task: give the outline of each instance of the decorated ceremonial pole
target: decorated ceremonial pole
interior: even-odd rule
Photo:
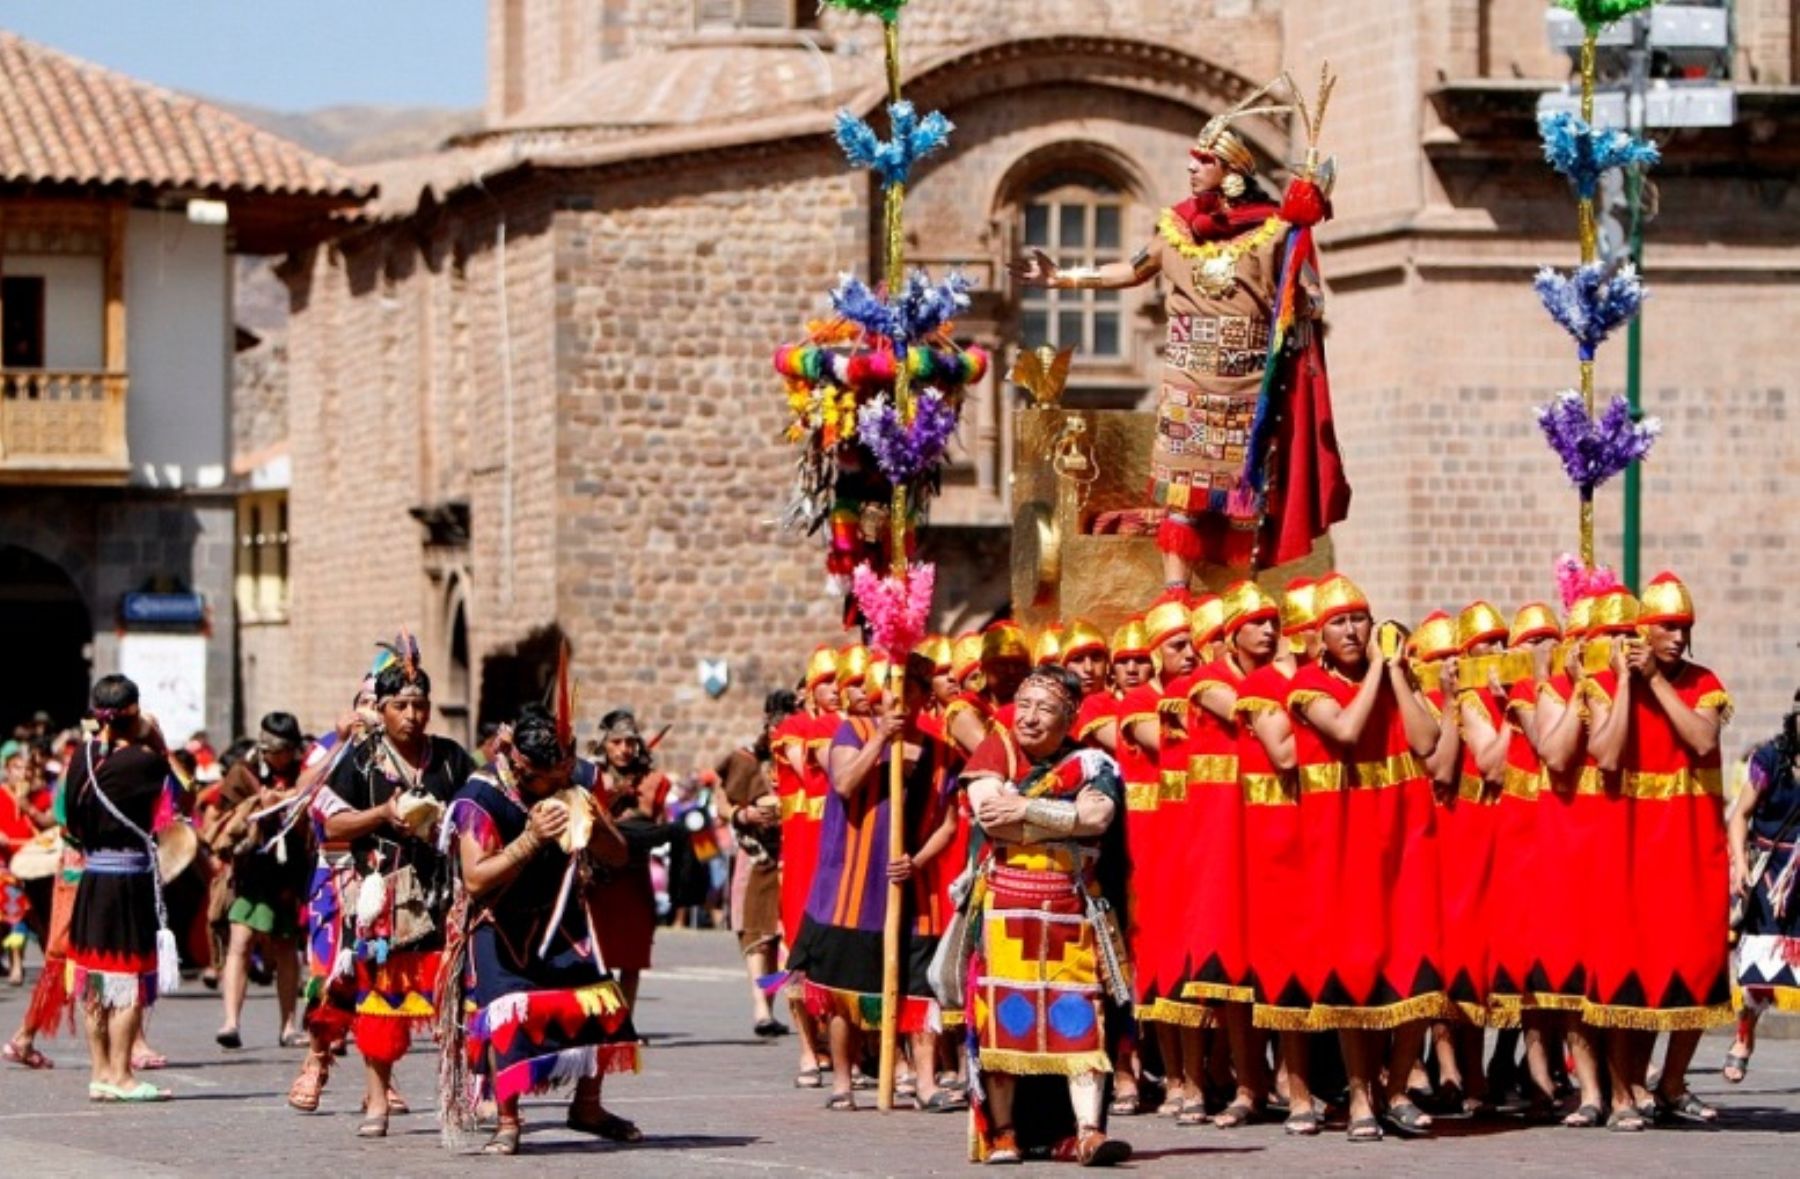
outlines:
[[[1600,260],[1595,202],[1602,173],[1615,168],[1644,169],[1659,161],[1656,147],[1622,130],[1599,130],[1593,125],[1598,36],[1607,26],[1651,4],[1653,0],[1557,0],[1582,23],[1579,116],[1557,111],[1539,118],[1546,160],[1571,182],[1576,194],[1580,265],[1567,276],[1547,267],[1539,272],[1534,285],[1547,310],[1577,343],[1579,386],[1537,410],[1539,423],[1580,494],[1579,561],[1585,571],[1596,568],[1594,494],[1599,484],[1645,457],[1661,426],[1654,418],[1634,423],[1629,404],[1620,397],[1596,417],[1595,360],[1597,348],[1614,328],[1635,318],[1646,294],[1631,261],[1613,266]]]
[[[904,883],[889,879],[883,943],[883,991],[877,1100],[878,1109],[884,1112],[892,1110],[896,1085],[900,984],[900,946]],[[903,213],[906,185],[903,179],[884,188],[886,285],[889,293],[901,291],[905,281]],[[904,792],[905,788],[904,731],[890,750],[888,850],[890,863],[905,854]],[[905,482],[894,482],[890,518],[890,577],[903,583],[908,576],[909,502]],[[898,14],[897,6],[883,21],[889,104],[897,106],[902,100]],[[894,388],[895,412],[903,428],[911,428],[916,412],[911,389],[908,358],[904,353],[896,367]],[[887,697],[890,706],[904,707],[905,654],[890,655]]]
[[[936,489],[968,386],[986,376],[989,360],[983,349],[955,344],[951,317],[968,306],[969,281],[954,272],[940,283],[905,267],[903,208],[912,165],[947,142],[952,125],[937,111],[922,116],[902,97],[899,16],[906,0],[823,0],[834,7],[878,17],[883,27],[890,137],[885,140],[851,110],[837,112],[836,138],[851,165],[874,172],[883,194],[884,282],[879,292],[846,274],[831,295],[833,317],[809,323],[806,342],[778,350],[774,367],[784,378],[792,419],[786,437],[802,445],[795,499],[783,515],[788,526],[826,533],[832,582],[852,592],[845,624],[859,624],[890,667],[887,700],[904,707],[906,659],[926,632],[936,571],[930,563],[912,563],[915,520]],[[902,995],[900,949],[906,885],[889,882],[886,898],[878,1105],[892,1109],[898,1036],[927,1026],[923,1002]],[[904,736],[891,751],[887,790],[889,859],[906,854]]]

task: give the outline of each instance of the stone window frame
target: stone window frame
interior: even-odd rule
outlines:
[[[814,27],[816,20],[816,0],[693,0],[693,26],[695,30],[709,32],[742,30],[779,31]]]
[[[1066,163],[1032,181],[1021,190],[1016,204],[1017,237],[1025,250],[1041,249],[1062,267],[1091,266],[1125,260],[1130,254],[1129,230],[1133,200],[1130,190],[1114,180],[1103,167]],[[1120,290],[1017,289],[1021,345],[1030,348],[1047,343],[1059,348],[1075,343],[1077,366],[1128,367],[1134,360],[1127,302]],[[1109,330],[1112,341],[1109,350],[1098,347],[1099,337]],[[1043,209],[1041,232],[1033,226],[1033,210]],[[1110,222],[1110,245],[1101,242],[1103,224]],[[1042,327],[1034,330],[1033,322],[1038,316]],[[1071,234],[1072,222],[1079,222],[1079,229]]]
[[[291,573],[288,493],[286,489],[242,493],[237,500],[237,559],[234,579],[238,611],[242,620],[248,623],[285,623],[288,619],[291,600]]]

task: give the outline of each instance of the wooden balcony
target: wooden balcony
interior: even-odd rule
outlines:
[[[115,371],[86,370],[0,369],[0,484],[125,484],[129,471],[126,426],[127,373]]]

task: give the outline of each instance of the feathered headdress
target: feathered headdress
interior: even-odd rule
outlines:
[[[389,667],[399,664],[402,668],[405,680],[411,682],[417,679],[419,666],[419,647],[416,640],[404,626],[399,631],[392,643],[377,641],[378,652],[370,669],[370,678],[374,679]]]
[[[554,718],[556,735],[559,746],[566,751],[574,746],[574,720],[576,705],[575,692],[570,669],[570,648],[566,639],[560,644],[556,674],[549,691],[549,699],[546,703]]]
[[[1222,113],[1208,120],[1195,139],[1192,150],[1218,156],[1230,169],[1247,175],[1255,173],[1255,158],[1241,138],[1230,130],[1230,125],[1236,120],[1260,114],[1283,114],[1293,112],[1293,105],[1286,103],[1254,105],[1269,94],[1275,86],[1289,82],[1285,74],[1263,85]]]

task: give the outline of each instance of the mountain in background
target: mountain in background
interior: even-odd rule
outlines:
[[[248,105],[208,100],[257,126],[342,163],[351,165],[382,159],[427,153],[439,147],[448,137],[481,127],[481,111],[474,109],[356,105],[332,106],[304,112],[284,112]]]
[[[451,136],[481,127],[481,111],[474,109],[340,105],[302,112],[283,112],[249,105],[208,100],[261,128],[346,165],[432,152]],[[238,259],[235,301],[236,323],[260,336],[280,333],[287,324],[287,292],[270,270],[270,260],[245,256]]]

